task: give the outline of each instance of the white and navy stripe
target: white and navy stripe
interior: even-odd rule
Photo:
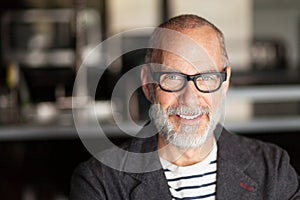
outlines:
[[[217,162],[216,159],[216,144],[215,148],[205,160],[199,163],[189,166],[182,167],[174,165],[165,160],[161,158],[162,166],[163,164],[164,171],[169,187],[170,192],[174,200],[185,200],[190,199],[188,200],[196,199],[211,200],[215,199],[216,191]]]

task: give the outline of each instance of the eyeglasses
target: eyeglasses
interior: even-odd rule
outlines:
[[[157,83],[158,81],[159,86],[163,91],[170,92],[177,92],[181,90],[186,86],[188,81],[193,81],[195,86],[198,90],[199,91],[203,93],[211,93],[217,91],[221,86],[224,81],[226,81],[227,77],[226,69],[222,72],[211,72],[201,73],[193,75],[189,75],[177,72],[166,72],[162,71],[158,72],[152,71],[152,69],[150,69],[153,78]]]

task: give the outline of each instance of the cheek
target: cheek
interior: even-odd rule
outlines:
[[[159,104],[165,109],[171,106],[176,106],[181,105],[179,104],[186,105],[187,104],[180,95],[181,94],[162,91],[160,89],[156,88],[155,95],[155,102]],[[222,93],[220,92],[216,92],[214,93],[200,93],[194,96],[195,100],[196,98],[197,105],[212,108],[210,109],[215,109],[219,106],[222,95]]]
[[[210,108],[214,107],[215,101],[215,99],[213,95],[209,94],[205,94],[203,97],[203,99],[208,107]]]
[[[208,107],[208,108],[213,110],[218,107],[219,103],[220,103],[220,99],[218,95],[215,94],[217,93],[202,93],[202,94],[198,96],[198,102],[197,104],[204,107]]]
[[[167,92],[161,91],[157,91],[155,96],[156,100],[156,103],[160,104],[164,109],[168,108],[170,106],[175,106],[179,105],[178,96],[174,93]]]
[[[217,92],[209,94],[208,95],[206,99],[206,101],[209,106],[212,110],[216,110],[220,105],[221,102],[223,98],[222,97],[222,93],[220,92]]]

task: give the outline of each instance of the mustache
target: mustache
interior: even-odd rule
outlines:
[[[166,114],[169,115],[198,115],[209,114],[211,113],[209,108],[207,107],[198,106],[194,107],[190,107],[183,105],[179,105],[181,106],[172,107],[168,107],[166,111]]]

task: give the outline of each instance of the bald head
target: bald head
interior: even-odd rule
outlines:
[[[195,29],[200,29],[205,27],[211,29],[214,33],[215,31],[215,36],[218,41],[218,45],[221,51],[220,52],[222,60],[223,66],[229,65],[228,64],[228,58],[223,35],[221,31],[214,25],[205,19],[196,15],[179,15],[181,16],[174,17],[167,21],[159,25],[158,28],[153,33],[150,40],[151,43],[156,43],[161,41],[162,40],[162,36],[160,33],[162,28],[164,28],[184,33],[188,30]],[[152,63],[161,62],[163,52],[161,51],[163,50],[155,49],[148,49],[148,51],[146,57],[146,63]]]

